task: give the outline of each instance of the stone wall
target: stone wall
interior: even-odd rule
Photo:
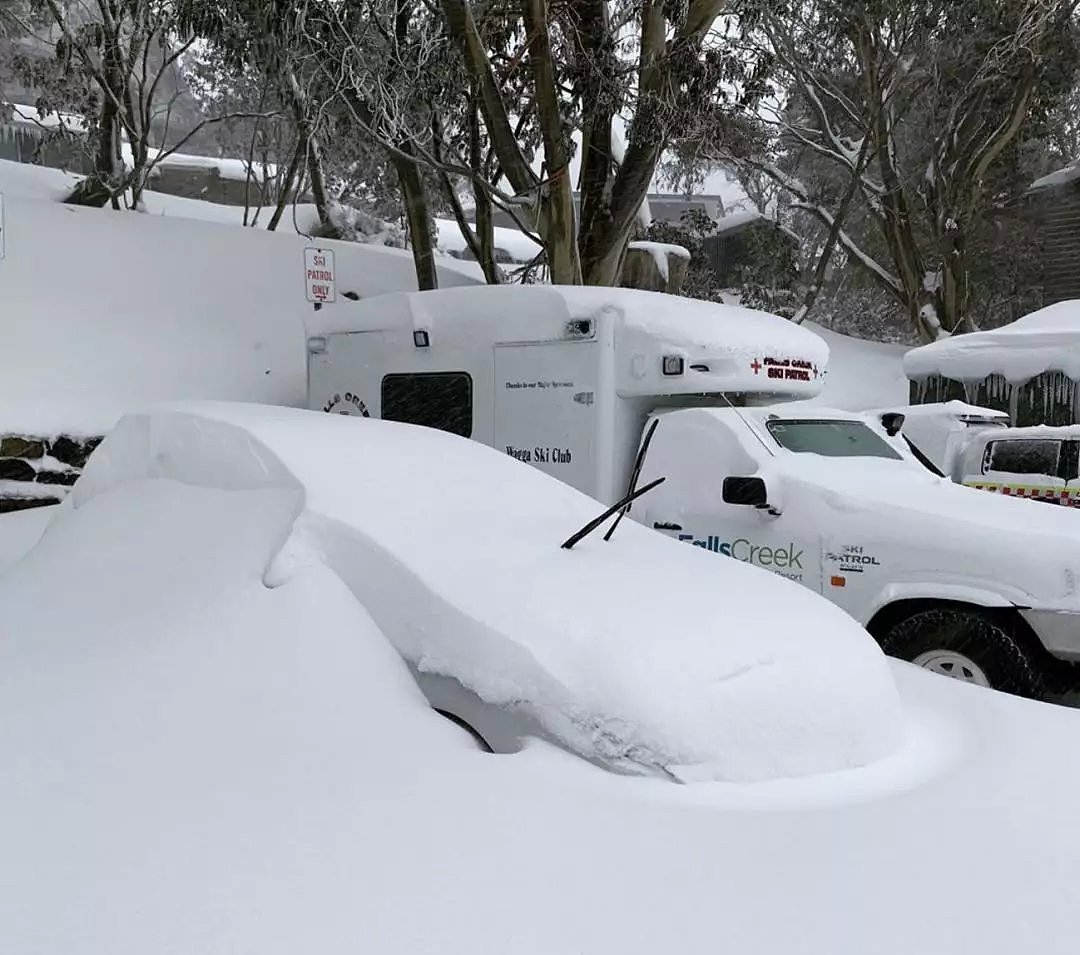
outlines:
[[[87,438],[65,435],[45,437],[29,434],[0,434],[0,513],[59,503],[75,483],[92,451],[100,442],[102,438]]]

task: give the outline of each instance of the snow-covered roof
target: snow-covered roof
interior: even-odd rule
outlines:
[[[1029,187],[1029,191],[1034,191],[1053,188],[1073,182],[1080,177],[1080,162],[1075,162],[1067,166],[1034,180]]]
[[[16,125],[48,130],[53,130],[62,128],[74,132],[85,132],[87,128],[85,118],[79,115],[59,112],[41,113],[35,107],[23,104],[3,104],[11,108],[11,122]]]
[[[507,227],[496,227],[494,231],[495,247],[506,252],[514,262],[523,263],[533,260],[542,250],[540,246],[521,230]],[[467,249],[467,244],[456,221],[451,219],[436,218],[435,222],[437,231],[437,243],[440,249],[447,252],[460,253]]]
[[[776,218],[756,210],[751,209],[732,213],[721,216],[716,222],[715,226],[710,235],[721,237],[737,233],[756,223],[765,223],[779,230],[797,242],[800,241],[798,235],[789,228],[780,223]]]
[[[775,220],[755,210],[747,210],[722,216],[717,222],[713,234],[722,236],[742,229],[751,224],[761,221],[765,221],[775,224]]]
[[[1038,439],[1059,440],[1080,440],[1080,424],[1058,426],[1039,425],[1024,427],[995,428],[987,432],[991,440],[1021,439],[1026,440]]]
[[[911,350],[904,356],[903,365],[908,379],[918,379],[937,374],[957,380],[976,381],[991,375],[1000,375],[1012,383],[1021,383],[1047,371],[1059,371],[1073,378],[1080,378],[1080,299],[1056,303],[1031,313],[1000,329],[953,336]]]
[[[616,350],[623,356],[617,386],[621,395],[754,391],[809,396],[820,392],[830,351],[819,336],[778,316],[752,309],[633,289],[574,286],[527,285],[523,286],[489,286],[384,296],[344,309],[327,309],[311,317],[307,328],[312,336],[368,330],[407,329],[427,329],[434,347],[485,347],[496,342],[549,341],[564,337],[566,323],[572,319],[593,319],[599,327],[611,324]],[[661,377],[659,361],[652,361],[663,353],[684,356],[687,372],[680,378]],[[643,367],[631,373],[632,355],[651,356]]]
[[[249,164],[245,159],[224,157],[213,157],[174,152],[162,156],[163,150],[153,148],[150,153],[156,161],[156,167],[164,168],[217,170],[222,179],[240,181],[246,181],[250,178],[256,182],[273,179],[278,173],[275,164],[265,164],[256,160]]]
[[[1006,412],[981,407],[957,400],[950,401],[898,406],[885,409],[879,409],[881,413],[888,411],[897,411],[902,413],[908,418],[929,417],[939,415],[948,415],[959,419],[968,418],[992,418],[1008,420],[1009,416]]]

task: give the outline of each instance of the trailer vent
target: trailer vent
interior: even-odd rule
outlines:
[[[573,338],[587,338],[591,336],[593,331],[592,321],[588,319],[576,319],[568,322],[565,327],[565,336]]]
[[[424,348],[429,347],[430,344],[429,333],[425,330],[418,329],[413,331],[414,346],[420,348]]]

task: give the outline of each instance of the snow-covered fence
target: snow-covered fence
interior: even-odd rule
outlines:
[[[102,439],[61,435],[45,437],[31,434],[10,434],[0,434],[0,513],[59,503],[78,478],[90,455]]]

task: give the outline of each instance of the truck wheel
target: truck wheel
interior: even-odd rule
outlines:
[[[897,623],[879,642],[886,653],[946,676],[1030,698],[1042,698],[1044,694],[1043,674],[1037,658],[1025,640],[1005,624],[976,611],[942,607],[919,612]]]

